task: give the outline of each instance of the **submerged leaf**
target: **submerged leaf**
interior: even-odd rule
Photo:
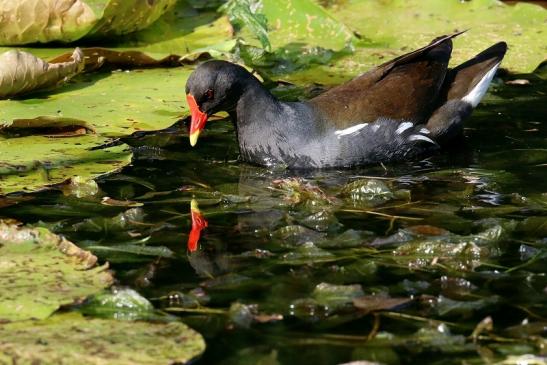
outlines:
[[[436,301],[434,306],[439,316],[465,316],[469,317],[474,312],[496,304],[501,299],[497,296],[491,296],[486,298],[480,299],[473,301],[459,301],[448,298],[441,295]]]
[[[472,270],[481,265],[483,260],[487,260],[498,254],[499,249],[495,246],[507,231],[500,225],[495,224],[489,228],[476,234],[467,236],[461,236],[453,234],[440,236],[419,236],[415,239],[411,236],[405,235],[403,241],[408,241],[395,249],[393,252],[398,262],[403,258],[408,261],[408,266],[413,269],[428,268],[434,267],[438,264],[453,268],[460,270]]]
[[[0,99],[16,96],[42,89],[53,87],[66,81],[82,71],[84,67],[83,52],[77,47],[70,57],[70,58],[61,63],[49,63],[29,53],[16,50],[8,51],[0,55]]]
[[[359,206],[372,207],[380,205],[396,197],[387,184],[380,180],[372,179],[359,179],[344,186],[341,191],[341,195],[348,198],[354,206]]]
[[[96,295],[89,299],[80,309],[84,314],[88,315],[99,316],[105,318],[121,319],[126,320],[146,319],[152,316],[154,309],[150,302],[133,289],[125,288],[120,289],[115,288],[109,293],[105,293]]]
[[[77,198],[81,198],[85,197],[94,196],[99,193],[99,188],[97,184],[94,180],[84,178],[80,176],[76,176],[69,179],[69,181],[60,187],[63,194],[67,196],[71,195]]]
[[[310,242],[306,242],[295,249],[291,252],[287,253],[282,256],[282,261],[283,263],[296,265],[310,263],[325,261],[329,261],[335,258],[333,254],[323,249],[317,247],[314,243]]]
[[[407,304],[413,300],[409,298],[392,298],[387,296],[379,295],[373,295],[371,296],[364,296],[358,297],[353,299],[353,303],[355,307],[366,312],[366,313],[385,310],[392,310],[400,306]]]
[[[352,303],[355,299],[363,296],[364,294],[361,285],[357,284],[351,285],[335,285],[327,283],[319,283],[314,289],[312,296],[318,304],[327,307],[331,310],[337,310]]]
[[[109,265],[95,266],[97,258],[90,253],[79,248],[69,241],[42,228],[29,229],[12,226],[0,222],[0,276],[2,280],[0,284],[0,322],[20,320],[34,318],[41,319],[46,318],[63,305],[67,305],[96,293],[112,284],[113,278],[107,269]]]

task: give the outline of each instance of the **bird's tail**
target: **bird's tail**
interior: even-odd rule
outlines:
[[[427,126],[433,138],[441,145],[446,144],[462,133],[463,129],[463,120],[468,117],[484,96],[507,50],[506,42],[500,42],[490,47],[464,63],[449,71],[444,82],[439,105],[428,121]]]

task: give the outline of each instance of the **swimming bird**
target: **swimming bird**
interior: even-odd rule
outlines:
[[[461,33],[440,36],[424,47],[398,57],[374,68],[369,71],[310,100],[299,102],[281,102],[265,88],[260,81],[243,67],[226,61],[212,60],[199,65],[187,79],[186,94],[191,113],[190,144],[194,146],[209,117],[218,111],[226,111],[234,123],[242,160],[253,164],[269,166],[280,165],[296,169],[347,167],[407,160],[430,154],[458,139],[463,134],[463,123],[484,96],[507,50],[506,42],[497,43],[455,68],[448,68],[452,47],[452,39]]]

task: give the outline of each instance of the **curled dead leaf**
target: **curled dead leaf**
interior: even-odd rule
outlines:
[[[84,65],[83,52],[78,48],[76,48],[68,61],[60,63],[51,64],[27,52],[16,50],[11,50],[0,55],[0,99],[4,99],[38,90],[56,86],[61,83],[68,81],[70,78],[83,71]]]

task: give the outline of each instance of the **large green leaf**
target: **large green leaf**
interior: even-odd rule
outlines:
[[[0,101],[0,121],[7,125],[16,120],[29,120],[39,117],[47,117],[51,119],[66,118],[88,122],[98,134],[105,136],[124,136],[140,130],[156,130],[170,126],[185,113],[184,90],[185,81],[191,72],[191,67],[165,69],[152,69],[111,73],[110,75],[98,74],[83,76],[76,82],[66,86],[49,95],[37,95],[32,99]]]
[[[311,0],[285,0],[281,1],[275,0],[263,0],[263,12],[267,19],[270,32],[269,36],[273,47],[281,47],[293,43],[301,43],[311,46],[318,46],[324,48],[335,50],[341,50],[353,39],[353,35],[347,26],[335,18],[327,11],[322,7]]]
[[[113,283],[113,278],[107,269],[108,265],[96,266],[97,258],[89,252],[79,248],[64,238],[56,235],[43,228],[20,228],[0,222],[0,285],[0,323],[4,321],[16,321],[34,318],[43,319],[49,316],[61,306],[69,304],[101,291]],[[5,339],[10,336],[1,335],[0,338]]]
[[[532,72],[547,56],[547,44],[545,40],[545,23],[547,19],[547,10],[538,5],[522,3],[514,5],[507,5],[497,0],[452,1],[424,0],[404,0],[366,1],[351,0],[332,8],[333,14],[357,31],[365,38],[367,49],[350,58],[369,67],[378,62],[424,45],[430,42],[433,38],[459,30],[469,29],[469,31],[455,39],[452,63],[460,64],[494,43],[502,40],[508,42],[509,50],[503,62],[503,67],[518,72]]]
[[[151,365],[155,364],[162,365],[177,363],[186,363],[203,353],[206,345],[201,335],[180,322],[158,323],[123,321],[85,318],[77,313],[54,315],[45,321],[26,321],[0,325],[0,363],[37,364],[102,364],[121,365],[144,364]]]
[[[43,189],[76,177],[88,179],[118,170],[131,162],[132,154],[126,145],[116,146],[104,149],[94,150],[89,149],[107,142],[107,138],[91,135],[84,135],[75,137],[53,138],[42,136],[31,136],[12,138],[0,137],[0,195],[16,192],[30,192]]]
[[[141,52],[137,54],[123,54],[124,62],[112,62],[112,54],[100,54],[101,57],[105,57],[107,62],[119,67],[128,67],[151,66],[163,59],[170,56],[172,59],[193,60],[204,53],[208,53],[215,57],[228,52],[234,47],[235,41],[232,37],[233,30],[228,18],[212,11],[197,11],[185,1],[178,1],[177,4],[146,29],[126,35],[122,38],[112,38],[108,40],[108,48],[113,52]],[[30,47],[21,49],[42,58],[60,60],[59,55],[64,54],[69,55],[73,50],[69,48],[58,48]],[[86,46],[105,47],[105,43],[96,37],[86,42]],[[9,47],[0,47],[0,53],[13,49]],[[83,52],[89,62],[89,52],[84,47]],[[129,62],[132,56],[135,62]],[[90,67],[86,63],[86,70]],[[91,61],[96,64],[96,59]],[[118,60],[122,57],[116,56]]]
[[[157,59],[172,55],[178,55],[184,58],[204,52],[208,52],[215,56],[231,50],[236,43],[232,38],[233,29],[226,16],[220,16],[215,12],[208,11],[198,12],[185,1],[178,1],[174,8],[165,14],[148,28],[128,36],[110,46],[120,50],[133,50],[143,52]]]

